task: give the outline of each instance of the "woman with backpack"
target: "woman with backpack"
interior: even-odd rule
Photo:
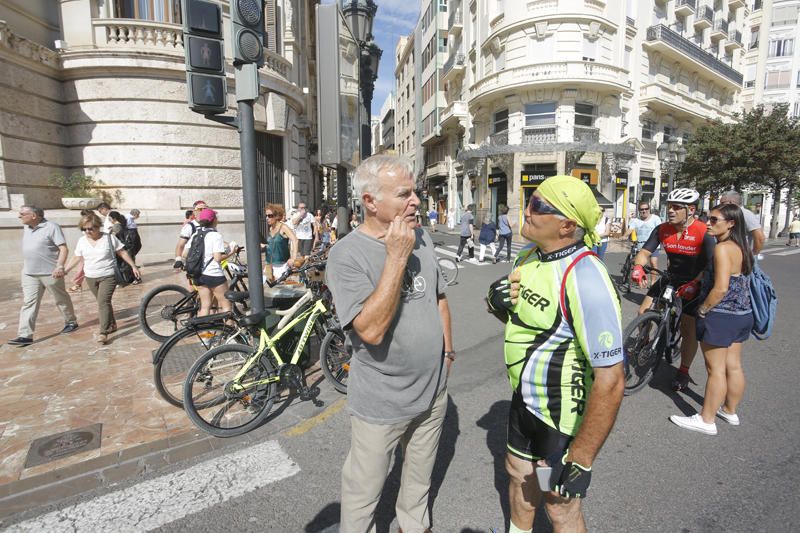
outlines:
[[[742,343],[748,339],[753,326],[753,318],[750,294],[750,279],[754,266],[754,261],[748,240],[743,211],[736,204],[721,204],[711,209],[706,223],[708,232],[718,240],[713,253],[713,269],[707,270],[701,295],[702,303],[697,312],[696,329],[705,360],[708,375],[702,412],[691,416],[671,416],[670,420],[678,426],[710,435],[717,435],[715,416],[732,425],[738,426],[740,422],[736,410],[745,390],[745,380],[741,364]]]
[[[217,212],[209,208],[205,208],[197,214],[195,219],[200,227],[192,235],[184,250],[184,262],[187,274],[191,279],[198,292],[200,308],[196,316],[206,316],[210,314],[214,299],[216,299],[220,312],[227,312],[231,310],[231,302],[224,297],[227,287],[226,280],[221,264],[222,260],[226,257],[224,240],[220,233],[216,231],[218,221]]]
[[[276,279],[283,275],[289,267],[289,261],[297,257],[298,251],[298,241],[294,232],[284,221],[285,211],[281,204],[268,204],[265,209],[268,226],[268,233],[265,246],[265,278],[270,279]]]

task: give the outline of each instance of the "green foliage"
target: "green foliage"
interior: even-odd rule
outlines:
[[[49,180],[50,184],[62,190],[63,197],[68,198],[79,198],[92,197],[97,184],[94,178],[81,172],[76,171],[68,176],[57,173],[51,175]]]

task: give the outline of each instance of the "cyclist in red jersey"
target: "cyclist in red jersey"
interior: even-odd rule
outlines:
[[[700,194],[693,189],[679,188],[668,194],[667,205],[668,222],[663,223],[656,228],[635,258],[635,265],[631,273],[632,280],[642,287],[646,284],[646,277],[643,268],[649,261],[651,255],[660,243],[668,258],[668,271],[672,278],[672,284],[679,287],[677,293],[683,300],[681,323],[681,364],[672,383],[673,390],[678,391],[687,388],[690,380],[689,369],[696,353],[698,345],[695,330],[695,317],[699,303],[700,283],[706,266],[711,264],[715,242],[714,237],[708,234],[706,225],[693,217]],[[665,281],[663,277],[650,288],[639,309],[641,315],[651,306],[653,298],[663,292]]]

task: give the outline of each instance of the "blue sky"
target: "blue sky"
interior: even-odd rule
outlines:
[[[395,47],[399,38],[404,35],[411,33],[417,21],[419,10],[420,0],[374,0],[378,7],[373,29],[373,35],[378,45],[383,51],[379,67],[379,74],[375,86],[372,105],[372,116],[377,117],[386,98],[394,87]],[[334,2],[334,0],[322,0],[325,4]]]

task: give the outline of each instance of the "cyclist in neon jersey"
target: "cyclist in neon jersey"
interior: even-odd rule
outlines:
[[[586,531],[580,503],[590,484],[592,463],[613,426],[624,391],[621,314],[618,297],[604,265],[589,249],[599,241],[595,226],[602,212],[588,186],[572,176],[555,176],[544,181],[533,195],[526,210],[522,236],[535,243],[521,251],[511,275],[496,282],[490,287],[488,300],[491,311],[505,322],[505,359],[513,392],[508,424],[506,468],[509,475],[510,533],[530,532],[542,494],[536,481],[535,470],[548,464],[553,468],[549,485],[553,490],[544,494],[544,506],[556,531]]]
[[[695,329],[695,317],[699,303],[700,282],[706,266],[711,264],[715,242],[714,237],[707,233],[706,224],[692,217],[700,194],[693,189],[679,188],[670,192],[667,198],[667,207],[668,222],[663,223],[654,230],[636,257],[631,275],[632,280],[643,287],[647,278],[643,269],[660,243],[668,258],[668,271],[673,278],[672,283],[679,287],[677,293],[683,300],[680,329],[682,337],[681,344],[681,364],[672,382],[672,389],[678,392],[687,388],[690,380],[689,369],[694,358],[698,347]],[[640,314],[645,312],[650,306],[654,297],[663,293],[665,279],[662,278],[650,288],[639,309]]]

